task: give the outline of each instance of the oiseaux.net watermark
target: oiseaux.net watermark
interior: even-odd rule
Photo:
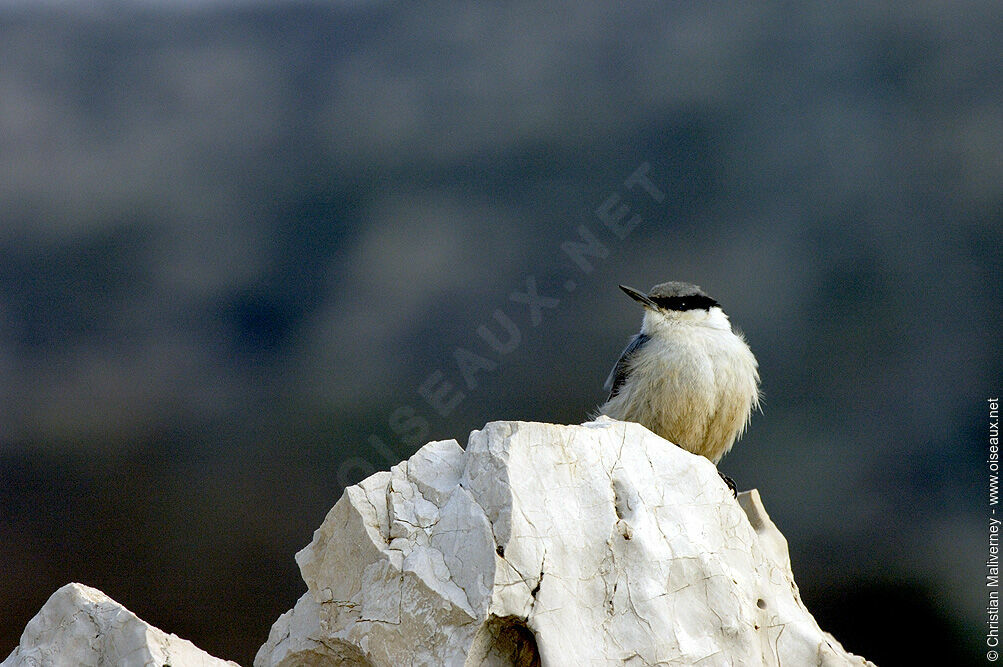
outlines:
[[[431,428],[428,413],[447,418],[481,384],[483,374],[496,371],[501,360],[519,348],[524,339],[525,324],[535,329],[543,322],[545,315],[558,307],[563,297],[562,293],[541,294],[535,275],[525,275],[520,287],[510,292],[507,303],[495,309],[487,320],[474,327],[476,338],[470,345],[455,348],[448,363],[428,374],[415,390],[422,401],[420,409],[413,404],[401,405],[389,414],[387,425],[393,436],[391,440],[407,448],[408,452],[398,452],[382,437],[374,433],[368,437],[368,443],[386,467],[395,465],[427,441]],[[559,253],[573,265],[562,285],[565,295],[580,289],[582,279],[592,275],[598,264],[610,256],[610,244],[624,241],[641,222],[644,209],[663,202],[666,196],[651,173],[651,165],[644,161],[606,195],[594,211],[594,218],[577,225],[574,237],[559,244]],[[340,464],[337,477],[340,485],[347,486],[377,471],[373,463],[363,457],[348,457]]]
[[[1000,611],[999,585],[1000,581],[1000,537],[1001,519],[997,517],[999,474],[999,398],[988,398],[988,451],[987,462],[989,475],[988,496],[989,503],[988,532],[988,556],[986,562],[986,586],[988,591],[986,644],[988,648],[986,658],[993,663],[999,659],[1000,631],[999,617]]]

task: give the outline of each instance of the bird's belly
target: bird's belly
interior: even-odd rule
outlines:
[[[635,387],[635,398],[649,397],[645,400],[630,401],[634,409],[627,419],[641,423],[654,432],[687,450],[716,462],[728,451],[747,421],[756,390],[755,369],[741,354],[742,350],[716,346],[708,351],[707,346],[697,343],[690,345],[675,345],[647,358],[644,366],[635,366],[633,375],[639,381]]]

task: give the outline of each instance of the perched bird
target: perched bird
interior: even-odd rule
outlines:
[[[637,422],[669,441],[716,464],[730,449],[743,432],[759,402],[758,363],[741,334],[733,331],[728,317],[717,302],[695,285],[682,282],[666,282],[655,286],[646,294],[622,284],[620,288],[645,308],[640,332],[631,339],[606,381],[609,397],[598,412],[619,420]],[[734,483],[722,476],[734,492]]]

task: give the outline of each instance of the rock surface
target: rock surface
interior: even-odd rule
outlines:
[[[166,633],[146,623],[100,591],[77,583],[71,583],[57,590],[25,628],[19,645],[0,667],[42,667],[66,665],[83,666],[113,665],[124,667],[166,666],[177,667],[233,667],[237,664],[215,658],[202,651],[188,641]]]
[[[799,665],[868,665],[821,630],[801,601],[790,567],[786,541],[767,515],[755,490],[734,499],[709,461],[675,447],[638,425],[603,419],[580,426],[496,421],[471,434],[466,452],[454,441],[431,442],[406,461],[347,489],[297,560],[308,590],[291,610],[279,618],[255,660],[256,667],[304,665],[598,665],[602,664]]]

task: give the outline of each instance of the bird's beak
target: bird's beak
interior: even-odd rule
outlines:
[[[635,289],[624,285],[619,285],[620,289],[624,291],[629,296],[640,303],[645,307],[657,311],[658,307],[646,294]]]

